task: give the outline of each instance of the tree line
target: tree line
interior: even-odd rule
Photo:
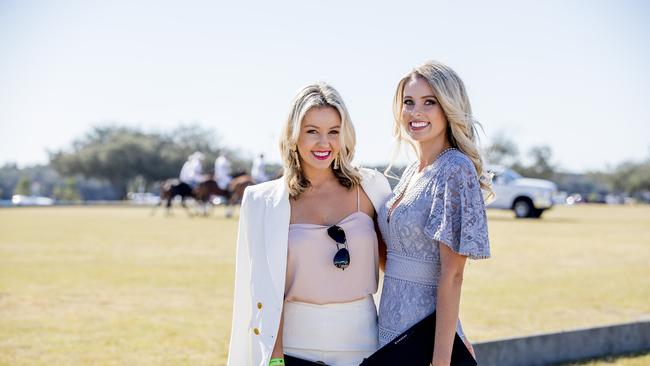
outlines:
[[[570,193],[581,193],[584,197],[593,196],[597,197],[608,194],[617,194],[636,198],[642,201],[650,202],[650,155],[638,161],[629,161],[623,162],[612,168],[602,171],[595,171],[579,174],[562,171],[553,161],[553,156],[551,148],[547,146],[534,146],[527,151],[528,163],[522,162],[520,151],[516,143],[505,135],[501,134],[492,139],[492,144],[486,147],[485,151],[488,161],[493,164],[497,164],[509,167],[526,177],[545,179],[553,181],[558,184],[560,190]]]
[[[221,145],[216,131],[194,124],[181,126],[169,131],[144,131],[138,128],[113,125],[97,126],[71,144],[68,148],[49,152],[49,164],[19,169],[14,163],[0,167],[0,197],[7,200],[13,194],[39,194],[66,201],[108,199],[124,199],[128,191],[155,191],[157,183],[169,178],[177,177],[181,167],[189,155],[200,150],[205,156],[203,172],[213,173],[213,162],[220,153],[226,153],[231,162],[234,172],[249,172],[251,161],[249,153],[228,149]],[[638,162],[624,162],[610,170],[576,174],[561,171],[554,162],[551,148],[547,146],[535,146],[527,151],[525,163],[516,143],[504,135],[498,135],[484,150],[489,163],[507,166],[527,177],[547,179],[556,182],[561,190],[585,195],[613,193],[622,194],[650,201],[650,156]],[[273,176],[280,166],[267,164],[269,175]],[[375,167],[381,171],[386,167],[379,166]]]
[[[155,185],[166,179],[178,177],[180,169],[190,154],[199,151],[205,155],[203,170],[206,174],[212,174],[214,161],[219,154],[225,153],[231,162],[233,172],[247,172],[250,168],[251,159],[241,152],[226,148],[219,144],[219,137],[215,131],[195,124],[181,126],[168,132],[149,132],[136,128],[113,125],[95,126],[85,135],[75,140],[69,148],[49,152],[49,165],[18,169],[14,163],[0,168],[0,195],[5,199],[14,194],[42,194],[65,200],[92,199],[123,199],[129,191],[150,191],[156,188]]]

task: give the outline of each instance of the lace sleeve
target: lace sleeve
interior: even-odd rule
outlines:
[[[455,252],[461,255],[476,259],[489,258],[490,252],[485,207],[478,179],[472,164],[454,164],[446,174],[442,174],[440,180],[433,185],[433,202],[430,213],[425,225],[424,234],[432,240],[443,242]]]

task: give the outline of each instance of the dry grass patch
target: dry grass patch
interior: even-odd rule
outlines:
[[[189,218],[178,209],[175,217],[150,216],[147,208],[114,207],[0,209],[0,365],[84,365],[225,365],[230,325],[237,220],[225,220],[221,211],[209,218]],[[582,206],[556,208],[546,214],[542,220],[515,220],[509,212],[488,211],[493,259],[471,262],[466,272],[461,313],[466,331],[474,341],[642,319],[650,314],[650,206]],[[616,364],[637,365],[626,359],[618,359]]]
[[[236,230],[236,222],[215,217],[191,219],[179,212],[175,217],[149,217],[147,209],[127,208],[41,208],[0,210],[0,327],[0,363],[13,365],[60,364],[219,365],[225,363],[230,319]]]
[[[493,258],[483,261],[471,262],[465,277],[463,301],[461,311],[466,330],[474,340],[483,340],[638,320],[650,316],[650,254],[650,206],[578,206],[574,207],[558,207],[546,213],[542,220],[515,220],[509,212],[489,211],[489,226]]]

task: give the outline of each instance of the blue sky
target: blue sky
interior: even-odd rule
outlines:
[[[554,162],[567,171],[602,170],[624,160],[650,157],[650,3],[641,1],[475,1],[349,2],[345,1],[239,2],[195,1],[25,1],[1,0],[0,5],[0,163],[17,162],[21,165],[47,162],[46,150],[65,148],[95,125],[110,122],[149,129],[172,129],[180,123],[197,122],[218,132],[222,143],[249,153],[265,152],[270,160],[280,160],[276,143],[292,97],[301,86],[316,79],[330,82],[343,94],[358,133],[357,162],[368,165],[388,162],[391,145],[391,101],[397,81],[412,67],[428,59],[437,59],[451,65],[466,82],[477,119],[485,126],[484,145],[497,134],[505,134],[517,142],[522,153],[535,145],[548,144],[554,152]]]

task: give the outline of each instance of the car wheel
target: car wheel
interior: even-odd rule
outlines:
[[[532,202],[527,198],[520,198],[515,201],[513,205],[513,209],[517,218],[525,218],[530,217],[534,209]]]

